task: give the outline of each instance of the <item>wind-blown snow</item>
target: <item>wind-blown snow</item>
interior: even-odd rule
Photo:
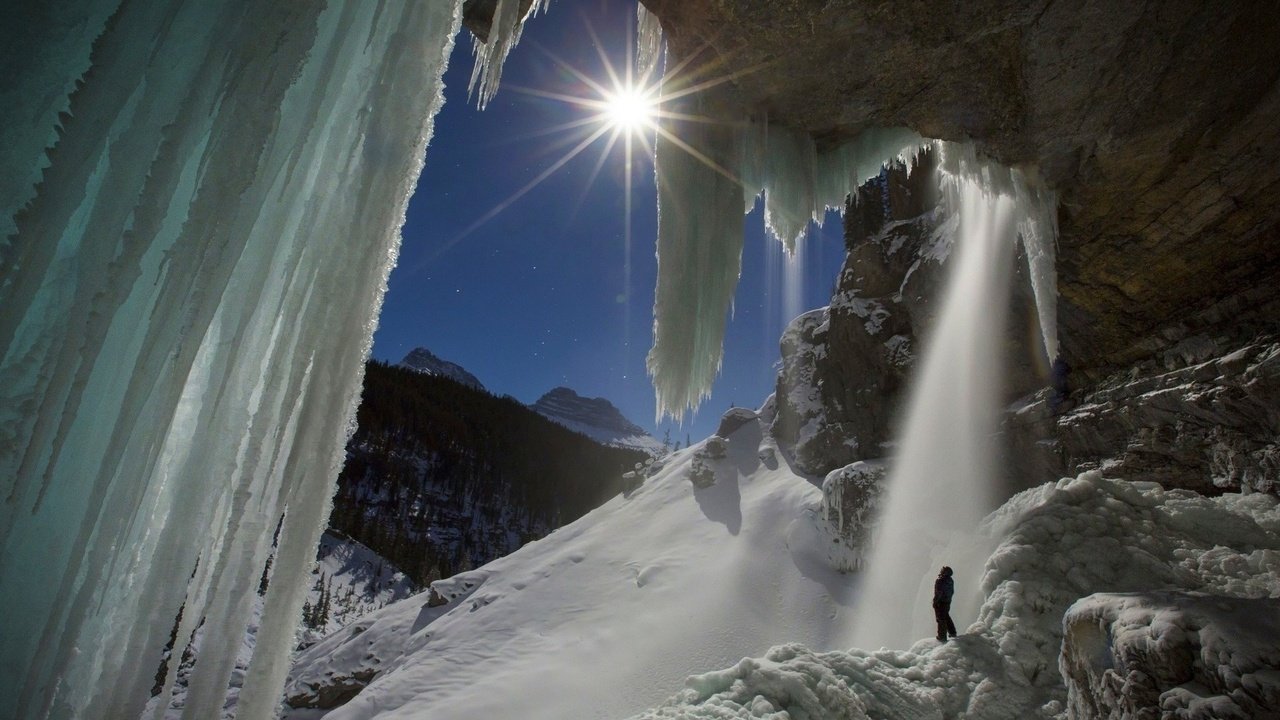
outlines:
[[[5,72],[37,71],[42,86],[22,84],[0,109],[6,128],[32,104],[68,110],[62,115],[33,113],[43,123],[3,158],[40,158],[39,186],[22,172],[2,208],[18,207],[0,264],[0,496],[0,549],[5,564],[0,583],[0,698],[19,717],[137,717],[180,607],[186,607],[178,634],[184,640],[203,621],[202,652],[191,679],[187,717],[216,717],[251,614],[256,586],[282,514],[280,542],[239,717],[268,717],[274,710],[358,391],[362,369],[404,213],[441,100],[440,77],[461,19],[458,2],[118,2],[75,3],[66,32]],[[50,88],[69,93],[46,106]],[[61,29],[31,28],[37,39]]]
[[[483,718],[616,718],[658,703],[691,672],[732,663],[782,641],[799,640],[817,647],[844,647],[838,630],[852,598],[853,577],[838,574],[822,563],[832,539],[822,532],[821,491],[811,480],[794,475],[779,456],[760,460],[761,424],[754,420],[730,435],[726,459],[708,461],[717,473],[714,486],[694,489],[688,472],[700,445],[670,457],[666,467],[627,497],[617,497],[592,513],[507,557],[434,586],[450,603],[431,609],[424,594],[377,612],[357,624],[361,632],[340,632],[299,656],[285,695],[302,697],[335,679],[375,670],[373,682],[349,703],[327,714],[327,718],[424,717],[440,720]]]

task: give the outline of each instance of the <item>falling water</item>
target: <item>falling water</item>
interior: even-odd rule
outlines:
[[[918,371],[905,428],[889,478],[888,488],[860,602],[853,638],[859,647],[907,647],[913,640],[934,634],[930,603],[933,579],[943,564],[954,567],[957,589],[951,612],[961,629],[976,616],[982,567],[989,548],[976,529],[993,504],[994,452],[992,442],[1001,392],[1001,357],[998,340],[1003,334],[1017,227],[1038,214],[1021,206],[1035,202],[1019,186],[1020,174],[974,160],[972,153],[948,145],[943,148],[942,185],[952,212],[959,212],[959,233],[944,305]]]

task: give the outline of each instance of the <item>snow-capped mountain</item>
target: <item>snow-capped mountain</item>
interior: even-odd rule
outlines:
[[[409,369],[429,375],[448,378],[478,390],[486,390],[482,383],[474,375],[458,364],[442,359],[423,347],[417,347],[405,356],[400,365]]]
[[[561,425],[608,446],[637,449],[653,455],[660,454],[664,449],[662,443],[650,435],[642,428],[629,421],[611,402],[604,398],[587,398],[566,387],[557,387],[546,393],[530,406],[536,412]]]

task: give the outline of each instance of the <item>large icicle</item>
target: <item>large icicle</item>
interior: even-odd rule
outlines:
[[[21,78],[30,69],[68,91],[61,117],[34,116],[46,124],[4,152],[5,207],[10,228],[0,269],[0,643],[0,694],[15,717],[138,717],[180,607],[185,607],[177,648],[203,618],[206,638],[191,680],[186,717],[218,717],[234,653],[249,621],[247,609],[278,519],[286,518],[240,718],[273,716],[318,534],[322,529],[400,225],[440,101],[440,77],[460,20],[460,3],[219,1],[75,3],[74,30],[8,70]],[[39,100],[33,95],[0,105],[5,129]],[[6,97],[36,91],[31,84],[5,87]],[[27,164],[35,157],[44,166],[37,186]],[[52,29],[18,27],[38,38]]]
[[[658,415],[681,417],[708,395],[721,361],[725,323],[740,269],[743,207],[749,213],[763,191],[766,227],[792,253],[810,221],[821,223],[827,208],[843,209],[846,195],[879,172],[883,163],[900,159],[909,162],[925,142],[918,134],[906,129],[870,129],[828,152],[818,153],[809,134],[771,125],[765,120],[741,124],[670,123],[666,131],[680,139],[674,142],[664,133],[658,137],[659,275],[655,309],[655,341],[647,362],[657,393]],[[736,193],[738,212],[731,214],[725,204],[731,189]],[[688,113],[697,116],[703,111],[697,107]]]
[[[493,99],[498,89],[504,63],[511,50],[517,45],[520,39],[524,21],[549,5],[550,0],[534,0],[523,17],[520,13],[521,0],[497,0],[488,36],[483,42],[473,36],[475,60],[468,90],[476,95],[478,107],[482,109]]]
[[[658,190],[658,275],[654,311],[654,343],[647,357],[647,368],[654,381],[659,419],[666,413],[678,418],[705,398],[720,367],[726,321],[740,273],[743,242],[742,190],[736,176],[739,153],[737,132],[725,126],[689,121],[668,121],[666,130],[680,142],[661,132],[657,138],[655,168]],[[703,98],[694,95],[680,110],[694,116],[700,114]]]

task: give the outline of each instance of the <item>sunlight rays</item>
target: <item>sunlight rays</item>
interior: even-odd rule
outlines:
[[[721,75],[710,75],[726,61],[725,57],[687,72],[693,59],[701,54],[703,48],[663,71],[659,62],[650,72],[637,73],[632,45],[628,44],[624,67],[616,67],[591,23],[584,16],[583,22],[606,76],[601,82],[536,42],[529,44],[579,83],[583,94],[511,85],[506,87],[522,95],[565,104],[584,112],[583,117],[513,136],[509,140],[526,140],[564,134],[547,145],[551,151],[569,146],[551,165],[433,251],[418,266],[429,264],[515,203],[601,138],[606,138],[574,207],[579,208],[621,139],[623,152],[624,204],[625,286],[622,297],[630,298],[631,223],[635,158],[638,152],[652,165],[659,136],[727,179],[742,186],[741,179],[678,136],[678,123],[709,124],[732,128],[745,127],[746,122],[726,120],[673,108],[684,105],[682,101],[763,69],[764,64]]]

